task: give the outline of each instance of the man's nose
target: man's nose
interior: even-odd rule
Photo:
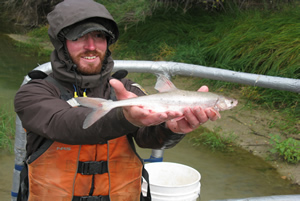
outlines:
[[[86,37],[85,44],[84,48],[90,50],[95,50],[96,49],[95,42],[93,38],[90,34],[87,34]]]

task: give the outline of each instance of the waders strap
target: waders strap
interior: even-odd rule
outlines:
[[[147,195],[148,196],[144,197],[141,192],[141,196],[140,200],[143,201],[151,201],[150,185],[149,180],[149,176],[147,171],[143,165],[142,175],[143,177],[147,182]]]
[[[142,201],[151,201],[150,184],[149,179],[149,175],[146,169],[145,168],[143,160],[138,154],[135,147],[132,137],[129,135],[127,135],[127,137],[128,141],[132,148],[135,153],[143,164],[142,175],[142,177],[144,178],[147,183],[147,195],[145,198],[141,192],[140,199]],[[143,178],[142,180],[140,181],[143,182]]]
[[[42,71],[38,70],[34,70],[30,72],[29,71],[28,76],[32,79],[44,79],[51,83],[59,89],[61,93],[60,97],[61,99],[66,101],[74,97],[73,96],[69,91],[68,91],[56,80]]]
[[[110,199],[108,195],[106,196],[81,196],[83,197],[77,196],[73,196],[73,197],[72,201],[110,201]]]
[[[29,187],[28,168],[28,164],[32,163],[32,162],[45,152],[53,143],[53,141],[51,140],[46,140],[39,149],[30,156],[27,160],[27,162],[24,161],[24,166],[20,174],[20,180],[19,189],[17,197],[17,201],[27,201],[29,196]]]
[[[28,168],[26,163],[24,163],[24,166],[20,174],[20,179],[19,190],[17,196],[17,201],[27,201],[28,199],[29,193],[28,176]]]
[[[60,99],[67,101],[68,100],[74,97],[73,96],[69,91],[68,91],[56,80],[50,76],[48,76],[44,79],[51,83],[58,88],[59,88],[60,92],[61,92]]]
[[[83,162],[79,161],[78,168],[77,172],[81,174],[86,175],[101,174],[106,173],[108,172],[108,168],[107,161],[97,161]]]
[[[27,160],[27,163],[30,164],[43,154],[43,153],[47,151],[49,147],[53,144],[54,141],[53,141],[49,139],[47,139],[47,141],[46,139],[40,147],[39,147],[37,151],[32,154],[31,155]]]

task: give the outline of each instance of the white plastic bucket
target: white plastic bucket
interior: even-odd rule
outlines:
[[[196,201],[200,194],[200,190],[201,186],[200,182],[201,176],[199,172],[193,168],[188,166],[176,163],[166,162],[156,162],[144,165],[149,174],[151,196],[153,201]],[[147,183],[143,181],[142,187],[142,191],[145,196],[147,192]]]

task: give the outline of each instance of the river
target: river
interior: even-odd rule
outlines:
[[[300,194],[300,190],[298,186],[293,185],[288,181],[282,179],[275,169],[259,158],[243,150],[237,150],[234,152],[225,153],[219,152],[213,152],[207,148],[203,147],[195,147],[189,142],[189,138],[186,138],[173,148],[165,151],[164,157],[164,161],[174,162],[184,164],[192,167],[198,170],[201,175],[201,201],[220,199],[239,198],[263,196],[294,194]],[[25,75],[39,64],[48,61],[48,58],[41,58],[29,54],[18,47],[13,45],[13,42],[6,34],[14,32],[18,33],[20,30],[13,29],[10,24],[2,20],[0,24],[0,101],[1,107],[5,107],[7,111],[14,115],[12,106],[14,95],[21,84]],[[10,200],[10,195],[14,163],[14,155],[9,153],[0,153],[0,200],[6,201]],[[152,150],[147,150],[137,149],[143,158],[149,158]]]

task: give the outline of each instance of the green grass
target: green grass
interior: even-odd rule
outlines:
[[[167,12],[164,10],[158,10],[144,21],[139,23],[135,26],[121,33],[120,41],[113,48],[114,59],[162,60],[189,63],[251,73],[300,79],[300,41],[299,37],[300,27],[300,11],[299,6],[277,11],[263,11],[251,10],[243,12],[219,13],[209,13],[204,11],[192,10],[185,14],[171,9]],[[287,110],[293,114],[297,119],[300,113],[298,104],[300,96],[296,93],[285,91],[240,85],[213,80],[201,79],[199,85],[204,83],[208,85],[214,90],[221,88],[236,88],[240,90],[244,96],[250,100],[263,105],[269,108]]]
[[[53,50],[48,49],[44,49],[42,45],[40,43],[45,40],[38,38],[33,38],[26,42],[23,42],[15,41],[14,44],[17,48],[18,51],[22,52],[23,55],[31,57],[34,56],[39,58],[37,59],[44,61],[44,62],[48,62],[50,59],[50,55],[52,51]]]
[[[28,31],[28,36],[32,37],[39,40],[40,41],[47,41],[49,40],[48,31],[49,26],[47,25],[46,25],[35,29],[32,29],[29,33]]]
[[[0,108],[0,149],[12,152],[13,148],[13,144],[12,144],[15,134],[15,120],[14,116],[10,110],[7,110],[7,105],[2,105]]]
[[[300,79],[299,63],[300,65],[299,50],[300,40],[298,36],[300,28],[299,17],[300,11],[290,9],[287,11],[276,12],[266,11],[264,13],[257,11],[249,11],[245,13],[221,13],[215,14],[200,12],[197,10],[184,14],[170,10],[168,12],[162,11],[157,11],[153,16],[146,19],[145,22],[141,22],[136,26],[122,33],[115,55],[120,58],[134,57],[138,59],[161,60],[169,60],[223,68],[238,71],[295,78]]]
[[[270,143],[272,146],[272,148],[270,150],[271,153],[277,155],[287,162],[296,164],[296,163],[300,162],[300,141],[292,138],[288,138],[284,140],[283,141],[279,135],[272,135],[271,138]]]
[[[234,133],[224,133],[220,127],[216,127],[211,131],[205,128],[202,127],[193,132],[196,132],[199,134],[192,138],[191,137],[191,142],[192,142],[194,146],[204,145],[208,147],[213,151],[233,151],[234,149],[234,142],[237,137]]]
[[[125,24],[127,28],[128,27],[134,26],[137,22],[144,20],[147,15],[151,15],[151,7],[152,3],[148,0],[125,0],[127,1],[121,0],[113,0],[115,1],[107,0],[97,0],[97,2],[98,2],[106,6],[106,7],[113,17],[116,22]]]

